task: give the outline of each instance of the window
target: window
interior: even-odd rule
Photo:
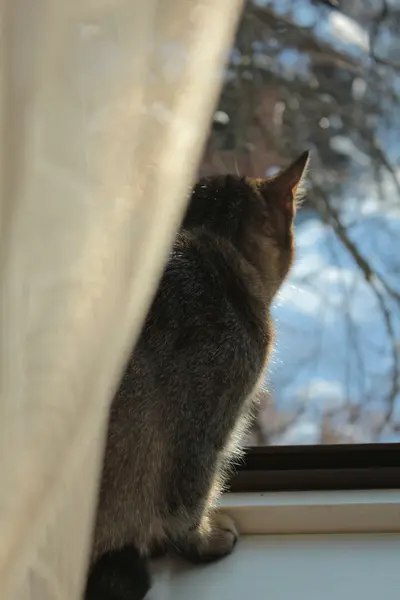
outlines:
[[[272,446],[395,443],[400,442],[400,147],[398,140],[400,121],[400,84],[399,39],[400,5],[396,3],[351,1],[342,3],[304,0],[250,1],[246,6],[229,59],[222,93],[201,167],[202,174],[228,170],[261,178],[308,148],[312,149],[312,167],[309,174],[309,194],[297,217],[297,261],[277,300],[273,312],[277,327],[276,351],[268,368],[268,386],[261,399],[260,411],[248,441],[251,446]],[[254,452],[252,461],[259,460],[261,452]]]
[[[270,174],[308,147],[313,151],[307,199],[296,217],[297,261],[273,308],[277,331],[276,350],[267,370],[266,388],[261,397],[260,410],[249,437],[249,450],[232,489],[270,489],[308,487],[388,486],[398,474],[400,460],[400,352],[400,147],[398,142],[400,75],[398,23],[400,19],[400,5],[386,2],[271,1],[249,1],[243,13],[227,67],[224,85],[200,171],[206,173],[233,171],[258,177]]]

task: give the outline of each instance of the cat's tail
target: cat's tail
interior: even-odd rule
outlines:
[[[84,600],[143,600],[150,588],[150,577],[147,565],[146,559],[140,556],[137,550],[134,546],[127,546],[121,549],[109,552],[99,558],[90,570],[85,592]]]

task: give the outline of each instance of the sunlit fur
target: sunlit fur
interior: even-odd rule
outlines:
[[[194,186],[186,213],[139,340],[131,357],[112,405],[93,549],[93,560],[107,552],[132,543],[142,556],[149,555],[154,548],[169,544],[190,557],[202,560],[211,560],[231,551],[235,537],[229,527],[215,524],[213,509],[233,459],[238,455],[271,347],[273,335],[269,311],[272,300],[290,269],[294,253],[293,219],[295,212],[295,188],[300,181],[308,158],[304,155],[290,167],[272,179],[256,180],[230,175],[202,179]]]

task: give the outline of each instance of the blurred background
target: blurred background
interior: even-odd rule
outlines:
[[[200,168],[201,174],[232,172],[258,177],[270,175],[308,148],[312,151],[308,196],[297,218],[297,258],[292,273],[275,303],[274,316],[277,326],[277,342],[258,416],[249,439],[250,445],[347,443],[400,441],[400,42],[400,0],[348,0],[339,2],[318,0],[248,0],[228,62],[223,88]]]

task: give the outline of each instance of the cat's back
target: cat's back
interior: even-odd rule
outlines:
[[[262,372],[269,343],[268,319],[259,288],[256,275],[230,244],[200,229],[195,231],[182,231],[178,234],[138,341],[126,368],[111,409],[108,444],[114,450],[105,454],[111,458],[105,470],[112,472],[112,486],[121,486],[121,481],[129,478],[123,473],[127,464],[142,488],[149,482],[148,464],[159,465],[157,472],[168,471],[168,455],[172,465],[181,464],[177,457],[186,456],[196,448],[197,455],[204,452],[203,465],[212,460],[214,455],[207,440],[209,435],[213,449],[222,448],[231,432],[246,400],[252,392]],[[118,452],[120,457],[115,467],[115,456]]]
[[[242,363],[242,368],[259,368],[264,358],[268,337],[267,313],[263,299],[262,288],[256,271],[229,242],[200,228],[189,231],[181,231],[177,236],[138,344],[138,352],[147,351],[161,358],[176,362],[191,362],[198,372],[200,365],[233,367],[236,361],[249,362],[246,366]]]

